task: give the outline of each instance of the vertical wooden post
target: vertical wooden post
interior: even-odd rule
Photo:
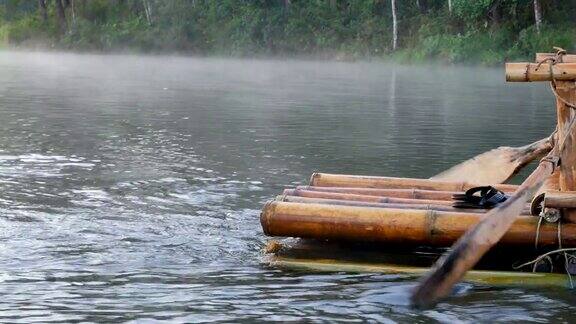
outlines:
[[[574,113],[574,109],[565,104],[561,99],[557,99],[558,136],[559,143],[566,138],[565,147],[562,153],[560,166],[559,185],[561,191],[576,191],[576,147],[574,146],[576,137],[576,131],[574,128],[570,134],[566,137],[566,129]],[[576,81],[558,81],[556,84],[556,91],[559,96],[569,103],[576,102]],[[566,210],[563,217],[570,222],[576,222],[576,210]]]

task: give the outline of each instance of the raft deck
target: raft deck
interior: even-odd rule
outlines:
[[[312,270],[357,271],[416,274],[424,273],[432,263],[465,232],[479,221],[488,210],[482,209],[462,209],[452,207],[452,195],[483,184],[404,178],[361,176],[314,173],[311,178],[309,185],[286,189],[274,200],[267,203],[261,212],[261,225],[266,235],[278,238],[289,237],[303,239],[297,244],[281,244],[282,248],[272,252],[265,261],[273,265],[292,268],[304,268]],[[531,216],[528,203],[491,255],[507,256],[502,259],[487,256],[478,268],[489,272],[471,273],[469,278],[508,278],[512,281],[524,280],[516,275],[512,276],[507,272],[514,272],[513,265],[527,261],[542,253],[542,249],[557,247],[559,237],[565,247],[576,246],[576,224],[563,224],[559,236],[557,224],[542,223],[538,225],[540,217]],[[511,195],[518,187],[508,184],[491,184],[497,188]],[[567,277],[561,276],[551,281],[564,286]],[[423,263],[422,247],[429,250]],[[530,274],[526,279],[543,278]],[[495,270],[504,272],[497,276],[492,275]],[[535,249],[535,241],[538,240],[539,250]],[[518,254],[518,247],[522,247],[523,254]],[[347,246],[343,254],[342,243]],[[403,251],[402,255],[390,251]],[[351,260],[345,256],[354,256]]]

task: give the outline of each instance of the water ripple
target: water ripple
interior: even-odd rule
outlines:
[[[515,87],[503,83],[500,69],[392,66],[380,63],[346,63],[238,60],[0,52],[0,295],[0,322],[252,322],[256,321],[367,322],[570,322],[574,310],[572,293],[565,290],[495,289],[464,284],[458,287],[459,298],[449,299],[434,310],[416,311],[408,307],[408,296],[416,281],[411,276],[343,273],[327,274],[281,270],[260,264],[264,241],[258,218],[260,206],[285,186],[303,184],[313,171],[427,177],[475,153],[500,145],[521,145],[544,136],[552,130],[555,116],[548,108],[553,102],[545,87],[530,85]]]

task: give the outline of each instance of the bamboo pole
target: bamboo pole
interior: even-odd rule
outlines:
[[[576,191],[547,191],[544,195],[544,199],[543,203],[545,207],[554,208],[576,208]]]
[[[389,209],[346,206],[335,206],[319,204],[304,204],[273,201],[266,204],[261,215],[261,224],[266,235],[273,236],[362,241],[386,243],[411,244],[417,244],[437,246],[449,246],[457,240],[469,229],[484,217],[480,214],[424,210]],[[518,216],[500,241],[501,245],[518,245],[533,246],[535,241],[538,218],[530,216]],[[557,245],[558,234],[556,224],[542,224],[540,228],[539,245]],[[562,229],[563,246],[576,246],[576,224],[563,224]]]
[[[457,211],[478,213],[487,212],[483,209],[458,209],[447,205],[419,204],[415,203],[411,204],[393,203],[383,203],[359,201],[342,200],[322,198],[312,198],[296,196],[282,195],[277,197],[276,201],[315,204],[325,204],[332,205],[353,206],[383,208],[411,209],[428,210],[448,211],[459,212]]]
[[[370,188],[393,189],[409,189],[430,190],[453,191],[464,191],[473,187],[486,184],[473,184],[462,182],[454,182],[436,181],[428,179],[400,178],[386,177],[368,176],[348,175],[319,173],[314,173],[310,180],[310,186],[331,187],[349,187]],[[519,186],[506,184],[495,184],[494,187],[503,191],[512,192],[516,190]]]
[[[340,200],[336,199],[318,198],[312,198],[297,196],[281,195],[276,197],[276,201],[313,204],[326,204],[331,205],[354,206],[366,207],[383,208],[410,209],[427,210],[444,211],[479,214],[488,212],[488,209],[475,209],[457,208],[447,205],[423,204],[413,203],[409,204],[397,203],[380,203],[360,201]],[[529,209],[525,209],[522,214],[527,216],[531,214]]]
[[[567,129],[575,110],[564,102],[572,103],[576,103],[576,84],[573,82],[558,81],[556,84],[556,91],[558,96],[563,99],[557,98],[556,102],[557,110],[557,122],[558,138],[562,140],[566,138],[565,148],[561,153],[560,158],[561,162],[559,168],[559,186],[561,191],[576,191],[576,149],[574,148],[576,135],[576,126],[571,129]],[[564,219],[569,222],[576,222],[576,211],[572,210],[565,210],[563,214]]]
[[[452,201],[446,200],[432,200],[420,199],[400,198],[376,196],[328,192],[310,191],[295,189],[286,189],[283,193],[284,195],[305,197],[312,198],[337,199],[340,200],[369,202],[380,203],[389,203],[412,204],[424,204],[437,205],[452,206]]]
[[[326,187],[304,186],[297,186],[296,189],[299,190],[326,192],[342,193],[362,195],[387,197],[417,199],[444,200],[452,200],[452,195],[463,192],[459,191],[438,191],[430,190],[408,189],[383,189],[363,188],[341,187]]]
[[[552,81],[553,79],[557,81],[571,81],[576,80],[576,63],[557,63],[551,66],[551,63],[541,63],[543,64],[535,63],[506,63],[506,81],[511,82],[521,82],[544,81]]]

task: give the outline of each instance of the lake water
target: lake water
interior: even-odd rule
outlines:
[[[554,100],[546,84],[505,84],[503,67],[394,66],[382,63],[354,63],[81,55],[50,53],[0,52],[0,318],[0,322],[155,321],[191,322],[277,320],[408,322],[499,321],[571,321],[576,310],[573,291],[556,288],[533,289],[462,286],[461,297],[447,300],[433,310],[415,311],[408,306],[408,293],[415,283],[414,278],[377,274],[327,274],[289,271],[263,266],[261,250],[266,241],[259,224],[259,209],[286,186],[305,184],[313,171],[426,178],[472,155],[500,145],[522,145],[550,134],[555,124]]]

